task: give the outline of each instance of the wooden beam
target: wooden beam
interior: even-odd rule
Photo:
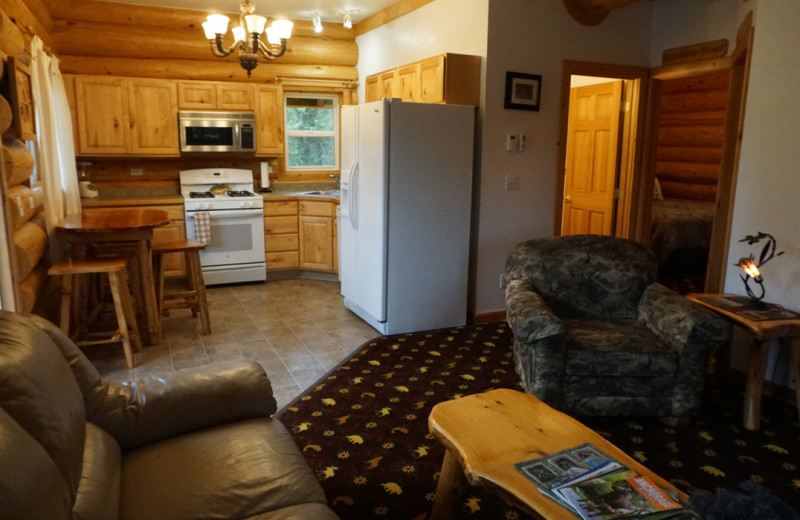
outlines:
[[[259,64],[252,72],[252,76],[248,78],[244,70],[237,61],[231,61],[210,57],[206,60],[153,59],[101,57],[62,55],[60,59],[61,72],[66,74],[106,75],[113,76],[163,78],[197,80],[230,81],[245,81],[261,83],[276,83],[276,76],[315,79],[329,79],[357,81],[358,73],[354,66],[333,66],[314,64],[309,65],[289,64],[279,61]]]
[[[24,40],[25,48],[29,50],[30,41],[34,33],[38,35],[47,47],[52,47],[52,42],[50,34],[51,26],[53,21],[49,14],[48,10],[41,4],[39,0],[3,0],[2,5],[2,10],[9,18],[13,19],[16,25],[25,35]]]
[[[23,53],[26,47],[26,41],[17,25],[12,20],[3,10],[0,10],[0,52],[8,56],[16,57]]]
[[[356,37],[375,29],[392,21],[408,13],[433,1],[434,0],[400,0],[400,1],[373,15],[363,20],[354,26],[353,31]]]

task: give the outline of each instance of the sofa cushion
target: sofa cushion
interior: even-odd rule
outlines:
[[[653,377],[662,375],[675,376],[679,361],[678,353],[654,334],[642,323],[634,320],[626,321],[596,320],[563,320],[566,333],[566,347],[567,351],[566,370],[567,375],[592,375],[638,377]]]
[[[0,516],[5,520],[29,520],[33,519],[66,520],[71,518],[72,499],[66,481],[52,459],[42,446],[21,427],[0,407]]]
[[[86,442],[84,453],[82,476],[79,484],[78,493],[73,510],[73,520],[116,520],[118,516],[121,473],[121,454],[119,445],[115,439],[108,433],[91,423],[87,423]]]
[[[314,503],[307,503],[283,508],[279,510],[269,512],[250,517],[244,520],[339,520],[339,517],[329,508],[325,505]]]
[[[223,425],[156,442],[127,452],[123,455],[120,520],[175,520],[242,519],[304,503],[325,504],[325,496],[314,475],[286,429],[279,421],[269,418],[257,418]]]
[[[0,316],[0,406],[30,435],[45,449],[64,477],[74,500],[76,494],[81,471],[86,423],[83,397],[70,368],[59,350],[48,335],[30,319],[20,314],[6,312]]]

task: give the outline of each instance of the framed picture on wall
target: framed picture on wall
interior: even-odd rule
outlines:
[[[13,131],[15,138],[25,140],[36,140],[34,107],[30,69],[17,59],[9,58],[8,63],[9,85],[9,99],[12,110],[13,124],[9,132]]]
[[[541,84],[542,76],[538,75],[507,71],[506,75],[505,96],[505,100],[504,107],[508,109],[515,109],[539,111]]]

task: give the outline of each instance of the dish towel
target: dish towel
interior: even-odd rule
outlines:
[[[211,230],[209,213],[204,211],[199,211],[194,213],[195,221],[195,237],[197,241],[205,245],[211,244]]]

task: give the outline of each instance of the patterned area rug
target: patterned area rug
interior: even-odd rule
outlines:
[[[512,335],[505,321],[491,324],[377,338],[364,344],[353,356],[279,413],[280,420],[289,428],[324,489],[330,504],[342,520],[387,519],[425,519],[432,505],[444,450],[428,433],[427,416],[435,403],[497,388],[521,389],[512,360]],[[752,477],[796,509],[800,506],[800,470],[797,466],[800,449],[800,427],[795,407],[765,399],[763,407],[763,429],[754,433],[741,428],[741,392],[717,386],[708,390],[706,415],[685,428],[670,429],[654,419],[586,418],[582,421],[684,491],[696,488],[712,491],[722,488],[732,489]],[[478,488],[471,488],[462,505],[463,518],[488,519],[523,519],[531,517]]]

